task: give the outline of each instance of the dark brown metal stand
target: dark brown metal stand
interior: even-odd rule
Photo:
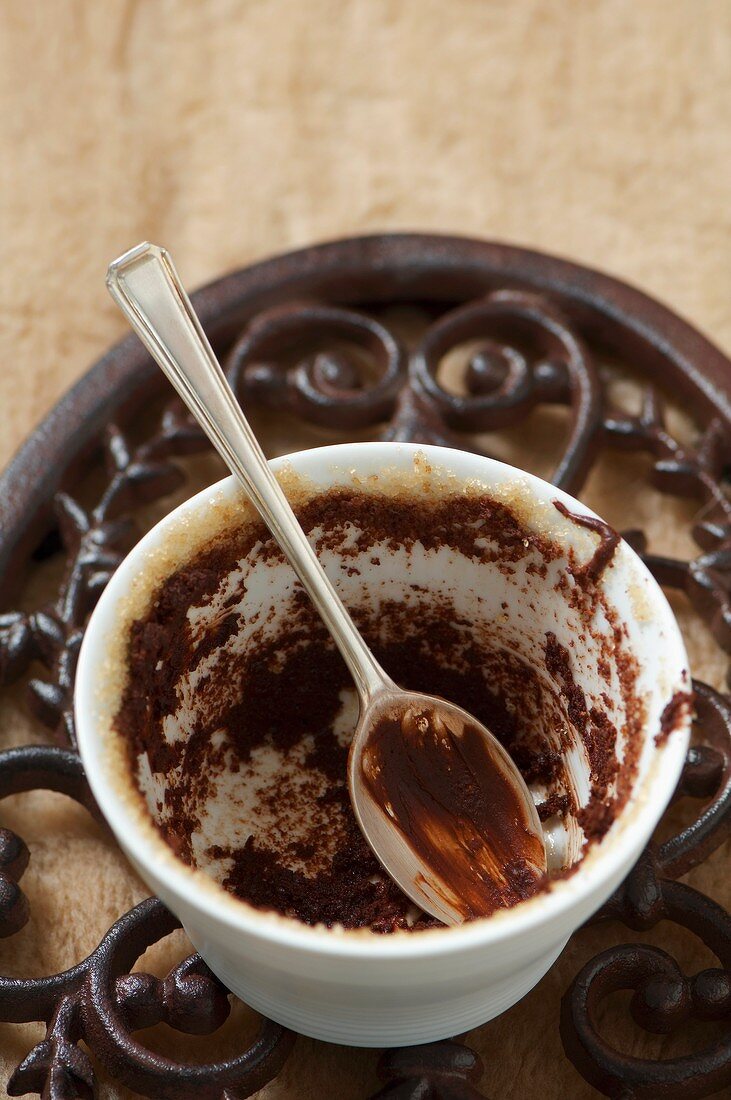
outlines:
[[[651,484],[661,492],[697,498],[703,518],[691,530],[700,552],[691,562],[649,554],[641,531],[624,532],[663,585],[684,591],[723,649],[731,652],[731,513],[727,477],[731,461],[731,362],[678,317],[632,288],[572,264],[507,246],[443,237],[406,235],[341,241],[278,258],[226,277],[195,295],[195,304],[247,411],[272,410],[307,434],[307,445],[351,434],[478,448],[473,435],[518,426],[539,406],[556,405],[569,409],[566,441],[552,480],[577,495],[599,453],[614,446],[650,456]],[[0,478],[0,595],[9,606],[24,574],[42,557],[63,554],[66,574],[53,603],[35,611],[0,613],[0,682],[11,683],[30,672],[28,706],[56,744],[0,753],[0,797],[38,788],[62,791],[97,814],[75,747],[72,698],[76,659],[88,614],[118,562],[140,533],[137,518],[142,505],[163,499],[186,482],[182,459],[210,448],[139,345],[132,337],[117,346],[57,405]],[[701,808],[693,823],[659,846],[651,845],[618,892],[597,915],[644,931],[664,919],[689,928],[713,951],[720,965],[686,977],[671,954],[646,945],[616,945],[583,967],[564,996],[561,1029],[565,1050],[585,1079],[608,1097],[701,1097],[731,1084],[731,1027],[707,1048],[669,1062],[622,1056],[596,1029],[598,1002],[617,989],[633,989],[632,1016],[646,1030],[671,1033],[689,1020],[731,1021],[731,918],[718,904],[677,879],[706,858],[731,832],[731,702],[727,697],[698,682],[696,733],[677,796],[697,799]],[[295,1036],[266,1020],[254,1045],[231,1061],[207,1065],[177,1063],[144,1049],[133,1032],[161,1020],[189,1034],[214,1032],[229,1015],[229,996],[196,955],[180,964],[163,980],[130,971],[144,950],[179,925],[159,900],[151,898],[117,920],[92,955],[69,971],[41,979],[0,979],[0,1020],[46,1022],[47,1034],[12,1075],[8,1094],[38,1093],[53,1100],[93,1096],[95,1078],[81,1038],[115,1079],[149,1098],[228,1100],[250,1096],[279,1072]],[[409,1100],[477,1098],[482,1069],[477,1055],[458,1042],[388,1052],[381,1058],[382,1098]],[[27,921],[28,909],[20,884],[30,855],[21,838],[0,829],[0,936],[14,935]],[[629,364],[644,393],[636,416],[611,407],[600,361],[616,357]],[[698,431],[692,445],[679,443],[666,427],[661,390],[670,391],[693,417]],[[449,351],[469,342],[473,346],[457,390],[444,388],[439,369]],[[83,508],[76,498],[84,471],[104,463],[104,487],[94,506]],[[422,326],[408,341],[388,319],[389,307],[419,306]]]

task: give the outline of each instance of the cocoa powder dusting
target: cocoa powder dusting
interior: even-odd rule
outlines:
[[[687,715],[691,714],[694,706],[694,693],[678,691],[672,697],[663,710],[660,721],[660,728],[655,737],[655,745],[662,746]]]
[[[595,707],[588,709],[584,692],[576,682],[568,649],[559,642],[555,634],[549,631],[546,635],[546,669],[553,678],[565,702],[568,717],[582,740],[590,766],[591,788],[591,801],[577,812],[577,818],[588,840],[600,839],[611,825],[619,807],[617,797],[608,793],[617,776],[619,769],[616,756],[617,730],[604,712]]]

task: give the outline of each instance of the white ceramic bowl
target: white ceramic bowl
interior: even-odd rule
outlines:
[[[147,883],[180,918],[189,937],[211,968],[232,991],[263,1014],[305,1034],[336,1043],[377,1047],[424,1043],[466,1031],[503,1012],[532,988],[552,964],[573,932],[602,904],[628,872],[649,839],[676,785],[687,751],[690,721],[686,712],[667,738],[655,744],[663,709],[676,691],[686,691],[689,681],[685,651],[678,627],[662,592],[632,550],[622,543],[600,583],[627,629],[627,644],[639,664],[639,686],[645,698],[645,719],[637,776],[629,799],[603,840],[593,845],[575,873],[517,907],[459,927],[388,935],[317,928],[254,908],[228,894],[202,871],[189,868],[175,857],[139,806],[139,795],[133,794],[109,711],[123,675],[119,634],[133,594],[152,569],[171,571],[186,558],[186,534],[218,509],[238,503],[241,494],[232,477],[186,501],[145,536],[117,570],[90,619],[80,654],[75,699],[80,751],[93,793],[125,853]],[[288,465],[323,489],[378,475],[385,468],[412,472],[417,455],[424,455],[433,469],[452,475],[451,487],[477,479],[490,493],[517,495],[528,515],[583,560],[591,556],[597,537],[561,516],[552,503],[561,500],[574,514],[593,515],[584,506],[547,483],[501,463],[461,451],[404,444],[360,443],[310,450],[273,462],[275,469]],[[468,601],[480,576],[453,562],[438,572]],[[568,611],[549,602],[538,608],[569,646],[576,631]],[[504,593],[489,593],[497,582],[493,571],[481,577],[487,606]],[[543,638],[544,622],[531,620],[523,603],[519,622]],[[516,586],[509,593],[508,617],[516,615],[520,599]],[[332,560],[327,564],[348,598],[347,582]]]

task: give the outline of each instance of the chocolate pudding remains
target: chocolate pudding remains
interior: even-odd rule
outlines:
[[[288,489],[300,521],[377,658],[397,684],[456,702],[489,728],[516,762],[535,798],[547,841],[548,871],[538,883],[506,869],[512,888],[496,892],[494,908],[510,907],[568,873],[607,831],[630,793],[637,764],[644,707],[623,624],[603,588],[617,545],[610,528],[589,530],[549,504],[537,508],[514,491],[499,496],[446,481],[433,487],[423,470],[396,483],[380,477],[320,492],[295,478]],[[206,872],[232,894],[252,905],[312,924],[385,933],[434,927],[439,922],[419,911],[381,869],[356,825],[346,786],[347,753],[358,714],[356,692],[342,659],[273,539],[242,501],[173,574],[155,582],[143,613],[135,613],[125,628],[127,672],[115,720],[140,799],[165,841],[183,862]],[[507,810],[485,791],[484,821]],[[426,749],[417,767],[438,767]]]

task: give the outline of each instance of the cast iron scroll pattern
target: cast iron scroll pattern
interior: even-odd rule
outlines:
[[[31,1050],[7,1083],[9,1096],[37,1093],[47,1100],[86,1100],[96,1095],[95,1077],[89,1057],[78,1044],[83,1039],[113,1077],[148,1097],[169,1100],[196,1096],[208,1100],[236,1100],[251,1095],[279,1071],[293,1043],[294,1035],[264,1019],[258,1037],[246,1051],[230,1061],[209,1065],[181,1065],[151,1053],[135,1041],[132,1031],[163,1021],[182,1032],[206,1035],[221,1026],[230,1012],[229,996],[197,955],[184,960],[162,980],[145,973],[129,973],[137,959],[148,947],[180,926],[158,899],[150,898],[116,921],[93,954],[67,971],[40,979],[0,978],[0,1017],[12,1023],[40,1020],[48,1025],[45,1038]],[[27,746],[0,753],[0,798],[35,789],[55,790],[70,796],[94,814],[98,814],[77,753],[57,746]],[[0,830],[0,937],[16,934],[30,915],[20,882],[28,861],[27,847],[10,830]]]
[[[666,359],[690,391],[701,390],[699,363],[681,364],[666,333],[657,336],[647,360],[633,363],[646,392],[639,416],[611,409],[603,378],[594,365],[584,305],[567,308],[566,288],[552,283],[553,261],[544,261],[544,277],[496,285],[503,258],[488,273],[489,293],[464,292],[475,273],[460,274],[447,259],[437,294],[418,299],[434,319],[411,350],[377,313],[359,304],[358,291],[319,296],[316,263],[309,298],[283,290],[218,346],[242,402],[286,411],[300,422],[331,430],[370,430],[374,437],[475,448],[473,434],[520,425],[537,405],[555,404],[569,409],[566,444],[553,476],[555,483],[577,494],[601,448],[614,445],[645,452],[652,458],[651,482],[663,492],[697,497],[702,518],[692,531],[702,552],[693,562],[676,561],[648,553],[641,532],[626,532],[662,584],[684,589],[725,650],[731,650],[731,508],[723,482],[731,457],[731,424],[723,415],[699,415],[699,442],[682,446],[667,429],[656,387]],[[704,1095],[731,1080],[730,1043],[716,1045],[678,1064],[622,1058],[597,1034],[592,1008],[611,988],[634,987],[633,1017],[648,1030],[669,1030],[691,1017],[715,1021],[728,1014],[731,926],[720,906],[675,880],[708,855],[729,832],[729,699],[698,683],[698,744],[690,751],[679,793],[704,800],[696,822],[657,849],[651,847],[602,914],[639,929],[668,918],[695,931],[715,952],[722,967],[685,979],[673,958],[655,949],[622,945],[596,958],[582,971],[565,998],[562,1030],[567,1051],[586,1080],[609,1096]],[[0,979],[0,1018],[15,1022],[43,1020],[48,1032],[12,1076],[9,1094],[39,1093],[54,1100],[94,1095],[93,1073],[82,1040],[113,1077],[145,1096],[231,1099],[250,1095],[279,1071],[294,1038],[268,1021],[250,1049],[229,1062],[204,1067],[179,1064],[145,1051],[132,1032],[162,1020],[185,1032],[215,1031],[228,1014],[228,996],[195,955],[162,980],[129,972],[144,949],[178,925],[161,903],[152,898],[118,920],[93,954],[67,972],[43,979]],[[27,694],[31,710],[58,745],[23,748],[0,755],[0,797],[41,786],[61,790],[96,812],[76,753],[71,704],[76,660],[87,616],[126,549],[136,540],[138,505],[164,499],[186,481],[178,457],[209,450],[205,438],[176,400],[168,402],[157,425],[141,443],[129,443],[120,401],[102,444],[107,486],[93,509],[82,508],[72,482],[55,495],[58,535],[68,568],[54,603],[30,613],[10,611],[0,616],[0,682],[11,683],[32,672]],[[394,1100],[476,1099],[481,1069],[478,1057],[462,1044],[445,1042],[384,1055],[378,1067],[385,1086],[377,1096]],[[24,842],[5,829],[0,832],[0,935],[14,935],[27,921],[28,907],[20,883],[29,856]],[[447,355],[465,344],[471,345],[458,393],[444,387],[440,367]],[[605,302],[618,345],[634,327],[631,313],[618,314],[610,293]],[[570,268],[579,300],[587,273]],[[651,320],[653,306],[637,298],[632,305]],[[54,553],[53,537],[38,549]],[[536,293],[536,283],[548,284],[548,293]]]
[[[442,1041],[414,1048],[386,1051],[381,1058],[378,1065],[379,1076],[390,1083],[375,1095],[371,1100],[487,1100],[483,1093],[477,1091],[474,1084],[483,1077],[483,1065],[478,1055],[469,1048],[457,1042]]]
[[[34,660],[44,667],[48,675],[31,679],[28,685],[28,704],[35,717],[52,732],[55,741],[76,747],[72,703],[75,670],[85,624],[97,599],[119,562],[140,535],[132,513],[135,506],[165,497],[186,481],[182,469],[169,461],[170,457],[188,455],[208,448],[208,441],[200,429],[183,413],[175,401],[163,411],[156,433],[135,449],[131,449],[123,433],[113,424],[107,428],[104,443],[104,457],[108,483],[97,505],[89,513],[68,493],[57,493],[54,502],[59,536],[69,565],[54,604],[30,614],[12,612],[0,616],[0,683],[16,680]]]

